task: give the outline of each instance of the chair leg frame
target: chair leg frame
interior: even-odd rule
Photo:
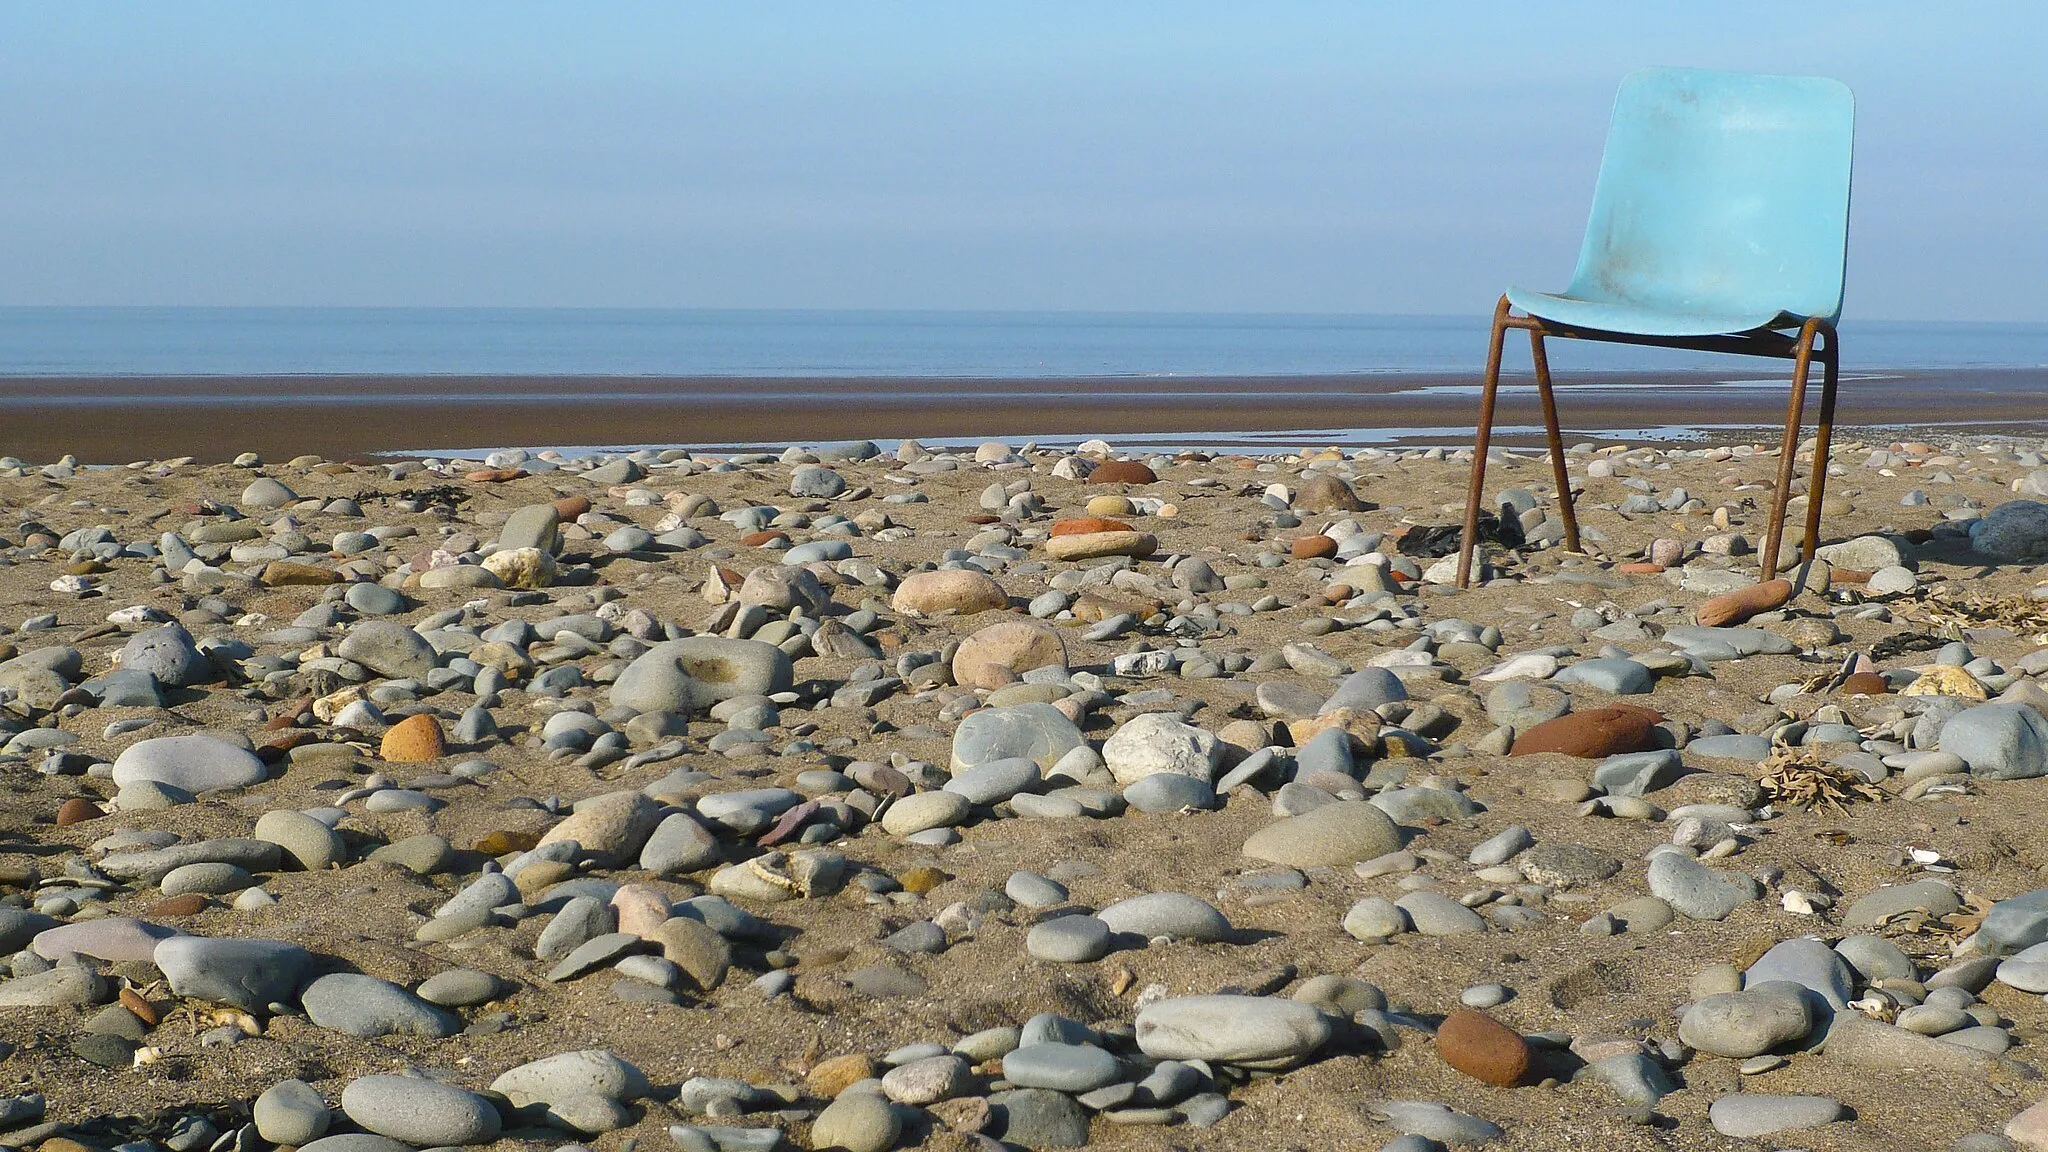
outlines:
[[[1803,420],[1810,365],[1818,357],[1823,369],[1822,397],[1809,490],[1801,564],[1811,563],[1818,545],[1839,379],[1839,348],[1836,328],[1821,317],[1806,320],[1793,340],[1778,335],[1767,338],[1714,337],[1695,342],[1656,340],[1644,343],[1793,359],[1793,375],[1765,544],[1761,556],[1763,581],[1775,579]],[[1506,330],[1513,328],[1528,330],[1537,387],[1544,414],[1548,444],[1568,552],[1580,552],[1580,539],[1544,340],[1548,336],[1613,340],[1612,335],[1582,333],[1545,324],[1535,317],[1514,315],[1504,295],[1495,308],[1468,489],[1455,586],[1462,589],[1470,586]]]

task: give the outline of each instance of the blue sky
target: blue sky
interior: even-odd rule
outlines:
[[[0,304],[239,304],[800,307],[1483,313],[1507,282],[1561,288],[1575,255],[1614,88],[1625,72],[1648,62],[1833,75],[1850,83],[1860,104],[1849,318],[2048,320],[2048,5],[1991,4],[1291,3],[779,3],[105,4],[73,1],[0,6]]]

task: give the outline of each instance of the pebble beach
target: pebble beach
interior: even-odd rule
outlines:
[[[140,460],[0,460],[0,1074],[0,1145],[52,1152],[389,1152],[450,1147],[610,1152],[1054,1148],[1858,1150],[2048,1148],[2042,1072],[2048,1036],[2048,582],[2048,445],[2020,438],[1911,442],[1841,430],[1831,454],[1818,558],[1797,562],[1807,481],[1797,479],[1780,580],[1759,579],[1776,446],[1579,444],[1568,453],[1584,550],[1567,553],[1548,459],[1501,449],[1487,468],[1490,523],[1473,587],[1452,588],[1469,449],[1386,447],[1259,455],[999,441],[955,448],[856,441],[767,452],[487,453],[344,459],[270,451]]]

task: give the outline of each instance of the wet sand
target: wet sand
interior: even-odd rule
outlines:
[[[1343,430],[1384,430],[1392,442],[1468,442],[1478,405],[1476,374],[1279,377],[1128,377],[1043,379],[381,376],[0,378],[0,453],[38,462],[70,453],[95,464],[182,455],[215,462],[249,450],[272,456],[316,453],[336,459],[385,452],[577,445],[759,446],[869,438],[1150,436],[1163,445],[1175,434],[1314,432],[1313,439],[1343,441]],[[1691,438],[1751,440],[1783,423],[1785,380],[1738,364],[1721,373],[1581,374],[1560,383],[1560,412],[1569,439],[1603,441]],[[1901,372],[1844,379],[1837,421],[1844,427],[1949,429],[1959,433],[2048,434],[2047,370]],[[1527,376],[1505,380],[1497,419],[1504,445],[1539,442],[1540,410]],[[1818,414],[1818,381],[1809,396],[1808,421]]]

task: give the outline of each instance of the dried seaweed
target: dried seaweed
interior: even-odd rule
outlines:
[[[1761,765],[1760,785],[1772,803],[1844,815],[1848,804],[1857,800],[1881,801],[1889,797],[1858,773],[1829,763],[1815,750],[1779,745]]]
[[[1873,646],[1869,654],[1873,660],[1881,662],[1906,653],[1936,650],[1948,643],[1950,638],[1942,636],[1933,636],[1908,632],[1904,632],[1881,638]]]
[[[1957,944],[1978,932],[1993,903],[1977,893],[1966,893],[1963,898],[1963,908],[1946,916],[1936,917],[1921,909],[1909,909],[1886,918],[1877,927],[1910,954],[1940,958],[1951,956]]]
[[[1947,585],[1936,585],[1917,598],[1913,616],[1952,639],[1961,639],[1964,629],[1988,626],[2007,628],[2016,634],[2028,636],[2037,644],[2048,643],[2048,604],[2022,596],[1997,598]]]

